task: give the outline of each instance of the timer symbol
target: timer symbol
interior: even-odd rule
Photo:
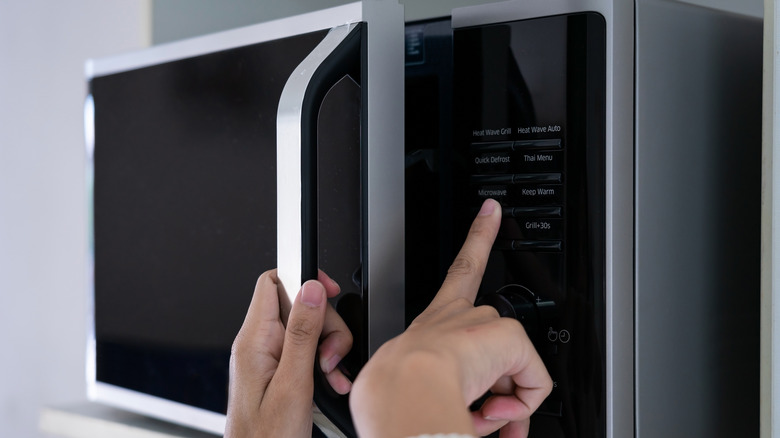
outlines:
[[[555,342],[559,341],[564,344],[569,343],[571,339],[570,331],[564,329],[559,331],[555,330],[550,326],[547,335],[547,337],[550,342]]]

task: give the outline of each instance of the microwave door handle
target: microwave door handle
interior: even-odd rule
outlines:
[[[355,79],[359,78],[361,59],[361,27],[358,22],[333,28],[310,54],[298,65],[289,78],[281,94],[277,116],[277,264],[279,277],[292,304],[303,282],[318,277],[317,194],[317,125],[320,106],[328,91],[344,76],[350,75]],[[348,397],[339,395],[332,389],[320,367],[314,363],[314,401],[322,413],[347,437],[357,437],[349,410]]]

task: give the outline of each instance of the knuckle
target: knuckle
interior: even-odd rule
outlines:
[[[522,324],[517,320],[511,317],[507,318],[503,318],[499,317],[497,323],[501,330],[514,333],[519,336],[523,338],[527,337],[525,330]],[[492,307],[488,306],[483,307],[490,307],[492,310]],[[496,316],[498,313],[496,310]]]
[[[256,285],[259,286],[269,281],[276,283],[276,278],[277,280],[276,273],[276,269],[272,269],[264,272],[259,276]]]
[[[484,317],[487,319],[499,319],[500,315],[498,311],[495,307],[488,305],[481,305],[474,308],[479,312],[479,315]]]
[[[319,331],[317,330],[317,326],[315,322],[306,318],[297,318],[297,319],[289,321],[287,329],[287,335],[292,343],[296,345],[306,345],[312,342],[312,339],[315,339],[319,337]]]
[[[453,262],[448,271],[448,276],[457,277],[464,277],[474,275],[479,272],[479,263],[469,255],[463,254],[459,254]]]
[[[464,309],[473,308],[473,303],[469,300],[466,298],[462,297],[458,297],[453,300],[449,305],[457,309]]]
[[[233,342],[231,346],[231,356],[237,358],[243,355],[246,350],[246,346],[247,342],[246,337],[243,332],[243,330],[240,330]]]
[[[349,331],[336,330],[329,333],[325,336],[320,345],[320,349],[321,351],[333,349],[343,355],[350,351],[353,345],[353,337]]]
[[[551,376],[547,372],[543,387],[546,395],[549,395],[552,391],[554,387],[554,383]]]
[[[338,339],[341,346],[348,351],[352,348],[354,340],[353,336],[349,330],[341,331],[337,332]]]
[[[230,363],[230,367],[232,371],[245,368],[250,362],[249,344],[245,337],[240,332],[231,346]]]

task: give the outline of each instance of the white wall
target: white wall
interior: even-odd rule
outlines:
[[[75,402],[85,400],[84,367],[87,309],[85,265],[86,235],[86,211],[82,109],[85,90],[84,59],[142,47],[150,41],[150,1],[52,0],[0,0],[0,437],[33,437],[41,435],[37,430],[38,412],[41,406]]]

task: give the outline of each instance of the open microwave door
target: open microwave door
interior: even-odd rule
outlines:
[[[287,290],[294,294],[307,273],[294,274],[277,247],[277,234],[285,249],[305,228],[290,233],[276,221],[292,186],[278,187],[277,149],[284,90],[312,54],[321,54],[327,67],[344,75],[326,75],[334,84],[318,84],[320,102],[301,117],[328,128],[313,132],[322,151],[344,141],[359,150],[359,202],[376,194],[376,204],[343,206],[359,214],[361,261],[356,283],[361,288],[341,305],[345,318],[360,321],[364,311],[390,303],[401,310],[375,318],[379,328],[356,326],[355,367],[382,341],[403,329],[403,272],[388,281],[383,272],[370,266],[403,268],[403,261],[392,258],[404,250],[388,244],[383,257],[374,261],[371,250],[386,241],[403,242],[402,78],[402,8],[393,2],[367,1],[155,47],[138,52],[87,62],[89,90],[85,106],[90,212],[90,260],[93,321],[88,341],[87,380],[90,399],[219,434],[224,432],[230,348],[246,313],[255,281],[262,272],[278,266]],[[346,289],[338,263],[319,264]],[[399,291],[400,302],[377,287],[368,298],[369,277],[390,291]],[[398,146],[400,176],[396,178],[389,146]],[[320,198],[344,203],[337,194]],[[384,192],[376,192],[376,183],[388,186]],[[303,97],[313,89],[303,84]]]

